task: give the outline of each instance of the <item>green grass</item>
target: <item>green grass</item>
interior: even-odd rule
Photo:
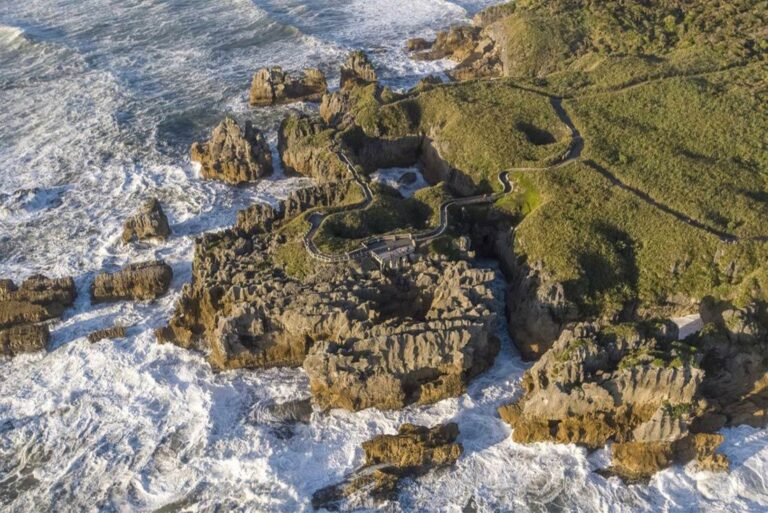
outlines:
[[[402,198],[396,190],[380,185],[373,185],[374,199],[367,209],[331,214],[324,220],[315,237],[315,243],[323,252],[335,253],[357,249],[362,241],[372,236],[401,232],[424,230],[439,224],[439,205],[451,196],[444,185],[440,184],[417,191],[412,198]]]
[[[616,188],[604,177],[586,165],[575,163],[555,170],[525,174],[522,178],[513,175],[519,189],[533,187],[541,198],[541,205],[527,215],[517,227],[514,252],[530,264],[541,263],[549,281],[563,283],[568,298],[577,304],[582,315],[612,317],[622,310],[626,304],[637,302],[640,310],[650,317],[661,312],[670,298],[678,294],[697,300],[709,295],[727,299],[745,295],[745,286],[751,296],[764,300],[768,289],[756,276],[765,272],[768,245],[761,243],[727,244],[663,212],[626,191]]]
[[[514,167],[537,167],[564,153],[570,143],[569,131],[559,119],[546,98],[506,83],[477,81],[436,87],[414,97],[381,107],[383,136],[393,138],[423,133],[433,141],[443,160],[472,179],[476,185],[498,189],[497,177],[500,171]]]
[[[566,105],[587,141],[585,156],[594,159],[626,183],[647,192],[651,197],[713,228],[746,237],[768,234],[765,220],[768,216],[768,142],[764,136],[768,131],[768,110],[759,95],[768,90],[768,82],[758,80],[756,70],[741,69],[706,77],[675,79],[653,82],[623,92],[592,96],[568,101]]]

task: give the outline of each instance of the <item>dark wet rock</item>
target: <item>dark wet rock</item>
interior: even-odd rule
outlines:
[[[12,357],[24,353],[29,353],[44,350],[47,346],[49,339],[49,330],[46,324],[27,324],[14,326],[6,329],[0,329],[0,355],[8,356]]]
[[[208,142],[193,144],[191,151],[192,160],[201,164],[201,174],[204,178],[219,180],[233,184],[238,184],[257,181],[266,176],[271,174],[273,170],[271,151],[263,135],[250,121],[246,122],[243,130],[233,118],[227,117],[214,129]]]
[[[341,76],[340,87],[343,89],[351,87],[361,83],[372,83],[377,81],[377,77],[375,69],[365,52],[361,51],[356,51],[350,53],[346,61],[341,68]]]
[[[306,69],[301,77],[296,77],[283,71],[281,67],[259,69],[253,78],[250,93],[250,105],[255,106],[281,104],[302,101],[319,101],[327,91],[327,84],[325,76],[319,69]]]
[[[72,278],[51,279],[40,275],[35,275],[28,278],[18,287],[10,280],[0,280],[0,328],[40,322],[60,317],[66,309],[73,304],[76,296],[75,284]]]
[[[143,240],[155,238],[164,239],[168,237],[171,232],[167,217],[164,212],[160,203],[157,199],[153,198],[145,203],[138,212],[125,221],[122,236],[123,243],[128,243],[134,240]]]
[[[127,331],[125,327],[119,326],[115,326],[113,327],[95,331],[89,334],[87,338],[88,338],[89,342],[94,343],[107,339],[111,340],[123,338],[127,337]]]
[[[173,275],[171,267],[162,261],[155,261],[132,264],[115,273],[103,273],[96,276],[91,288],[91,297],[94,302],[107,302],[125,300],[154,300],[168,292]]]
[[[461,444],[455,442],[459,432],[458,427],[455,422],[430,428],[408,424],[403,424],[396,435],[380,435],[362,445],[365,455],[365,464],[340,483],[316,491],[313,495],[312,502],[315,509],[321,508],[336,511],[348,505],[353,507],[370,500],[377,502],[395,499],[399,480],[405,477],[416,477],[427,473],[434,469],[452,465],[458,460],[463,450]]]

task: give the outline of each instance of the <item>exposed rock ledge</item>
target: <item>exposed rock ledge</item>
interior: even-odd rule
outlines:
[[[42,350],[47,346],[49,338],[49,330],[44,321],[60,317],[66,309],[73,304],[76,296],[75,284],[72,278],[50,279],[36,274],[27,279],[18,287],[10,280],[0,280],[0,355],[13,356],[17,354]]]
[[[313,495],[312,502],[315,509],[323,508],[334,512],[345,506],[352,508],[364,504],[370,500],[379,501],[395,498],[399,481],[402,477],[413,477],[425,474],[433,469],[454,464],[463,452],[461,444],[454,442],[460,432],[455,422],[430,428],[408,424],[403,424],[396,435],[382,435],[364,443],[365,464],[340,483],[316,491]]]

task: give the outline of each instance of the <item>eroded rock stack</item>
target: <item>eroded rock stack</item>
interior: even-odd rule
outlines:
[[[341,74],[340,87],[344,89],[359,83],[372,83],[377,81],[377,77],[375,69],[365,52],[361,51],[356,51],[350,53],[347,59],[341,68]]]
[[[132,264],[114,273],[103,273],[96,276],[91,288],[91,297],[94,302],[108,302],[124,300],[141,300],[145,301],[157,299],[168,291],[173,275],[171,267],[163,261],[155,261]]]
[[[413,477],[425,474],[434,469],[454,464],[462,454],[462,445],[456,442],[459,432],[458,426],[454,422],[430,428],[409,424],[403,424],[396,435],[380,435],[364,443],[365,464],[342,482],[319,490],[313,494],[312,502],[315,509],[323,508],[334,511],[347,504],[351,505],[371,499],[381,501],[395,498],[399,481],[404,477]]]
[[[137,213],[129,218],[125,221],[122,236],[123,243],[129,243],[134,240],[145,240],[154,238],[163,239],[167,238],[171,232],[168,220],[158,200],[153,198],[145,203]]]
[[[257,71],[253,78],[250,93],[250,105],[255,106],[281,104],[300,101],[319,101],[327,91],[327,84],[325,76],[319,69],[308,69],[303,72],[303,76],[297,77],[283,71],[282,67],[273,67],[271,68],[263,68]]]
[[[61,316],[65,310],[73,304],[76,296],[75,284],[72,278],[51,279],[38,275],[27,278],[18,288],[11,280],[0,280],[0,355],[13,356],[22,353],[38,351],[46,348],[49,338],[49,328],[44,322]]]
[[[219,180],[233,184],[239,184],[249,182],[254,182],[272,173],[273,169],[271,151],[262,133],[247,120],[243,130],[233,118],[227,117],[214,129],[208,142],[193,144],[191,151],[192,160],[201,164],[201,174],[204,178]]]

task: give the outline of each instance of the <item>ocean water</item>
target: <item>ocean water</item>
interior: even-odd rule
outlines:
[[[307,380],[301,369],[213,373],[201,355],[155,343],[152,330],[167,321],[182,284],[189,281],[194,236],[233,224],[236,211],[256,201],[274,202],[307,182],[276,175],[256,186],[236,188],[200,180],[187,155],[191,142],[204,137],[225,113],[254,121],[274,143],[277,124],[289,109],[314,109],[309,104],[253,110],[246,105],[250,76],[259,66],[279,64],[291,70],[313,65],[327,71],[332,83],[348,50],[362,48],[369,51],[385,83],[404,89],[426,74],[443,72],[451,64],[410,62],[401,48],[406,37],[430,36],[438,29],[466,19],[493,0],[0,0],[0,276],[18,280],[34,273],[75,277],[80,293],[76,306],[53,326],[51,351],[0,362],[0,512],[140,512],[309,511],[311,491],[339,480],[362,462],[361,442],[377,434],[394,432],[402,421],[430,424],[457,420],[465,452],[456,466],[404,484],[399,502],[377,507],[384,511],[461,511],[470,501],[480,512],[656,512],[768,512],[768,432],[745,427],[727,430],[724,449],[734,466],[730,474],[701,473],[692,467],[667,469],[645,484],[629,486],[591,472],[606,465],[605,450],[592,454],[572,446],[513,444],[509,428],[495,416],[495,408],[520,393],[519,382],[525,367],[500,326],[504,346],[495,366],[475,381],[466,395],[430,406],[409,408],[399,412],[315,412],[311,424],[295,426],[290,437],[262,415],[264,404],[309,396]],[[94,273],[151,258],[164,258],[175,270],[172,294],[152,304],[89,305],[86,291]],[[125,246],[119,242],[122,220],[149,196],[158,196],[169,216],[174,234],[168,242]],[[88,344],[87,333],[117,323],[131,326],[127,340]]]

